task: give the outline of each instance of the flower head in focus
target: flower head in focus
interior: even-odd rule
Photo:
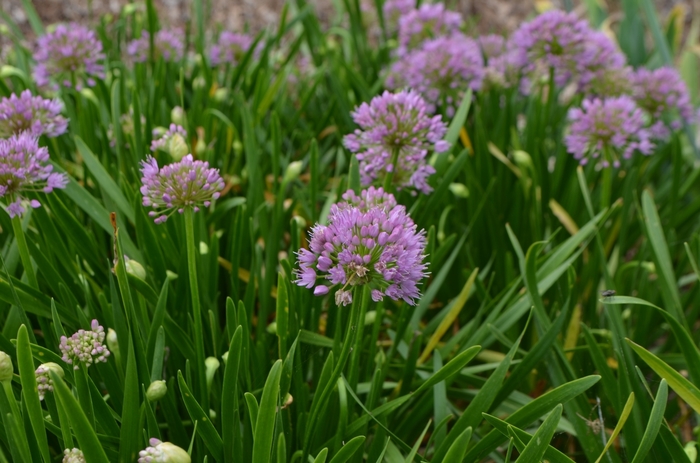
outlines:
[[[50,371],[52,371],[63,378],[65,374],[61,366],[53,362],[48,362],[40,365],[35,371],[35,376],[37,384],[39,400],[43,400],[47,392],[53,392],[53,381],[50,375]]]
[[[178,29],[162,29],[155,34],[154,41],[154,50],[156,59],[161,57],[166,61],[180,61],[183,57],[185,48],[182,31]],[[136,62],[145,62],[149,59],[150,37],[149,32],[143,31],[141,37],[130,41],[127,45],[127,54]]]
[[[71,449],[64,449],[64,456],[61,463],[86,463],[86,460],[84,456],[82,451],[77,448]]]
[[[63,189],[67,184],[67,178],[65,174],[53,172],[53,166],[49,163],[49,153],[45,147],[39,147],[37,138],[26,131],[6,139],[0,140],[0,197],[6,197],[11,201],[6,208],[10,217],[21,215],[26,211],[25,207],[27,203],[34,208],[40,207],[40,202],[34,199],[27,202],[22,196],[23,192],[40,192],[49,193],[56,189]]]
[[[143,205],[155,209],[148,214],[158,223],[163,223],[175,210],[182,214],[186,208],[191,207],[197,212],[201,203],[207,208],[211,201],[218,198],[224,187],[224,181],[219,173],[218,169],[210,168],[208,163],[193,159],[193,155],[189,154],[180,161],[159,168],[156,160],[149,156],[142,164],[142,186],[140,190],[143,196]]]
[[[101,63],[105,57],[102,51],[103,47],[95,32],[82,25],[75,23],[67,25],[61,24],[57,26],[54,31],[41,36],[37,40],[34,56],[37,64],[34,70],[34,75],[37,85],[42,86],[49,85],[50,79],[69,88],[75,86],[78,91],[85,85],[90,86],[95,86],[95,78],[104,79],[104,71]]]
[[[692,122],[694,118],[694,113],[687,87],[677,70],[671,67],[664,67],[654,70],[641,68],[632,73],[632,94],[637,104],[652,117],[652,124],[650,128],[653,137],[659,139],[667,139],[672,130],[678,130],[681,126],[683,121]]]
[[[104,344],[106,334],[104,330],[97,320],[92,320],[90,330],[80,329],[70,337],[62,336],[59,348],[62,353],[62,358],[66,363],[71,364],[75,370],[79,369],[81,363],[88,367],[95,362],[106,362],[111,353]]]
[[[650,134],[645,127],[645,121],[643,112],[632,99],[626,96],[605,99],[584,99],[581,108],[571,108],[568,117],[570,122],[569,133],[565,138],[566,149],[583,165],[592,160],[599,160],[602,167],[619,167],[621,163],[619,158],[630,159],[636,150],[645,155],[651,154],[653,146],[650,140]]]
[[[169,442],[163,442],[155,438],[151,438],[149,441],[150,446],[139,452],[139,456],[138,463],[191,463],[191,458],[185,450]]]
[[[325,295],[334,287],[336,305],[349,305],[352,301],[352,287],[359,285],[368,285],[373,300],[378,301],[386,296],[396,300],[403,300],[412,306],[420,295],[417,285],[426,274],[426,266],[423,262],[426,240],[424,231],[417,232],[417,228],[403,206],[397,205],[393,195],[386,193],[381,189],[370,187],[358,196],[351,189],[342,196],[345,201],[331,206],[328,227],[318,224],[311,229],[309,249],[301,249],[298,254],[299,268],[296,272],[296,284],[309,288],[314,288],[314,295]]]
[[[385,92],[381,95],[373,98],[370,103],[364,103],[358,107],[352,115],[354,120],[361,127],[353,133],[345,136],[344,143],[349,150],[356,153],[359,161],[361,178],[364,185],[370,185],[376,181],[381,181],[388,175],[392,175],[393,182],[398,189],[411,187],[426,193],[432,191],[426,180],[435,171],[426,161],[427,151],[445,152],[449,147],[443,138],[448,128],[440,116],[429,116],[427,105],[420,95],[412,91],[403,91],[396,93]],[[391,161],[396,157],[396,167]]]
[[[446,10],[444,3],[439,3],[431,4],[425,3],[417,9],[412,9],[399,18],[399,28],[398,37],[399,45],[398,52],[399,56],[404,54],[418,47],[426,40],[444,36],[450,36],[455,33],[459,33],[463,23],[461,15],[457,12]]]
[[[6,138],[26,131],[37,137],[45,134],[50,137],[55,137],[65,133],[69,121],[61,115],[62,106],[60,101],[56,99],[52,100],[45,99],[40,96],[33,96],[30,90],[24,90],[19,96],[13,94],[0,100],[0,138]]]
[[[237,65],[254,42],[254,38],[247,34],[234,33],[229,31],[223,31],[220,35],[217,43],[211,46],[210,53],[210,61],[213,66],[224,64]]]

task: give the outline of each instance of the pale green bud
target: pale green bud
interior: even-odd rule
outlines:
[[[200,241],[199,244],[199,250],[201,255],[205,255],[209,253],[209,248],[207,244],[203,241]]]
[[[167,145],[167,149],[170,155],[174,161],[179,161],[186,156],[189,152],[189,148],[186,141],[182,135],[177,133],[172,136]]]
[[[299,216],[295,216],[291,219],[296,225],[299,229],[305,229],[308,225],[306,221],[303,217]]]
[[[226,101],[229,95],[229,90],[226,88],[218,88],[214,93],[213,97],[214,101],[218,102],[222,102]]]
[[[126,272],[143,280],[147,279],[146,278],[146,272],[143,266],[138,262],[132,259],[130,259],[125,262]]]
[[[229,355],[229,351],[228,351],[223,354],[222,355],[222,359],[225,365],[227,364],[228,357]]]
[[[178,278],[178,274],[175,273],[169,270],[166,270],[166,278],[171,281],[172,281]]]
[[[202,156],[206,151],[206,144],[202,138],[199,138],[195,146],[195,152],[198,156]]]
[[[277,326],[276,322],[272,322],[268,324],[266,328],[266,331],[271,334],[277,334]]]
[[[468,198],[469,196],[469,191],[467,187],[463,184],[461,183],[451,183],[449,186],[450,191],[457,197],[460,198]]]
[[[0,382],[8,382],[12,380],[13,374],[13,366],[12,361],[10,356],[4,352],[0,351]]]
[[[198,90],[204,89],[206,86],[206,80],[203,76],[199,76],[194,79],[193,80],[193,84],[192,82],[193,89]]]
[[[374,324],[376,320],[376,311],[368,311],[365,315],[364,324],[365,326]]]
[[[162,453],[163,457],[164,457],[162,461],[169,463],[191,463],[191,458],[187,452],[183,449],[169,442],[161,442],[158,446]]]
[[[243,145],[240,140],[234,140],[232,144],[232,149],[233,147],[234,154],[239,155],[242,153],[243,149]]]
[[[208,357],[205,359],[206,375],[206,379],[208,387],[210,387],[216,372],[220,366],[219,360],[214,357]]]
[[[303,164],[302,161],[294,161],[289,164],[286,170],[283,178],[283,182],[285,184],[298,178],[301,172]]]
[[[167,383],[163,380],[156,380],[151,383],[148,388],[146,394],[147,399],[152,402],[155,402],[163,398],[167,393]]]
[[[176,124],[182,126],[186,125],[185,124],[185,114],[183,108],[179,106],[175,106],[171,111],[170,115],[171,117],[171,121]]]

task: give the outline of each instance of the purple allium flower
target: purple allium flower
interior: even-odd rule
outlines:
[[[153,138],[150,149],[153,152],[160,149],[163,150],[168,151],[168,145],[177,134],[185,140],[187,136],[186,130],[182,126],[171,123],[168,130],[163,133],[155,129],[153,131]]]
[[[201,202],[207,208],[212,200],[220,197],[220,192],[224,187],[224,182],[217,169],[209,168],[209,163],[193,159],[192,155],[188,153],[181,161],[172,163],[160,169],[155,159],[150,156],[142,163],[142,186],[140,190],[143,196],[143,205],[155,209],[148,214],[158,223],[163,223],[176,210],[182,214],[187,207],[192,207],[195,212],[200,211],[198,206]]]
[[[187,452],[183,449],[169,442],[163,442],[155,438],[151,438],[149,441],[150,446],[139,452],[139,456],[138,463],[190,463],[191,459]]]
[[[579,90],[586,92],[596,88],[598,94],[609,96],[619,95],[624,89],[623,85],[628,85],[623,79],[626,68],[626,61],[625,57],[615,44],[605,33],[591,30],[587,35],[584,45],[584,49],[579,59],[579,65],[575,77]],[[607,89],[601,87],[607,85]]]
[[[63,458],[62,463],[86,463],[86,460],[84,456],[82,451],[77,448],[71,449],[65,449]]]
[[[332,288],[336,288],[335,299],[337,305],[349,305],[352,301],[351,287],[358,285],[368,285],[373,299],[377,302],[387,296],[395,300],[401,299],[413,306],[420,295],[417,285],[426,274],[426,266],[423,262],[426,242],[424,229],[419,232],[403,206],[397,205],[393,195],[386,193],[381,189],[370,187],[358,196],[351,189],[342,196],[345,201],[331,206],[328,226],[317,224],[311,229],[309,247],[298,252],[299,268],[296,272],[295,284],[314,289],[315,296],[329,293]]]
[[[1,98],[0,103],[0,138],[6,138],[24,131],[28,132],[37,137],[45,134],[50,137],[56,137],[66,132],[68,121],[61,114],[62,105],[58,99],[51,100],[45,99],[40,96],[33,96],[30,90],[24,90],[19,97],[14,93],[8,98]]]
[[[242,34],[224,31],[220,35],[217,43],[211,46],[210,53],[210,61],[213,66],[224,64],[236,65],[243,57],[253,43],[254,38],[247,34]]]
[[[37,384],[39,400],[44,400],[46,393],[53,391],[53,381],[50,375],[50,371],[53,371],[61,377],[64,377],[64,372],[61,366],[53,362],[49,362],[40,365],[35,371],[35,376]]]
[[[623,96],[607,99],[584,99],[581,108],[573,108],[569,111],[570,131],[565,138],[566,149],[583,165],[592,160],[602,159],[600,163],[603,167],[620,166],[620,156],[625,159],[629,159],[636,150],[645,155],[651,154],[653,146],[650,140],[650,134],[645,127],[644,113],[630,97]]]
[[[38,38],[34,54],[37,64],[34,70],[34,75],[37,85],[44,86],[49,84],[50,79],[67,87],[71,87],[75,84],[76,89],[80,90],[84,85],[95,86],[95,78],[104,79],[104,72],[101,62],[104,58],[102,51],[102,45],[95,32],[82,25],[75,23],[67,25],[63,24],[56,26],[55,30]]]
[[[430,103],[429,110],[434,111],[436,107],[444,106],[448,116],[452,115],[462,96],[464,91],[468,88],[480,90],[484,76],[483,59],[478,44],[472,39],[461,34],[454,34],[450,36],[443,36],[423,42],[420,47],[402,56],[392,66],[386,83],[389,88],[411,87],[421,93],[426,100]]]
[[[491,88],[510,88],[519,85],[521,71],[519,61],[519,53],[514,45],[502,36],[493,34],[478,37],[477,40],[485,62],[482,86],[481,90],[487,90]]]
[[[586,43],[592,31],[587,22],[578,18],[574,13],[567,13],[557,10],[550,10],[523,24],[513,33],[512,42],[518,49],[519,65],[524,69],[525,73],[539,75],[548,75],[550,69],[554,70],[555,83],[562,87],[587,64],[582,58],[586,53]]]
[[[399,45],[398,52],[399,56],[404,54],[418,47],[426,40],[443,36],[449,36],[455,33],[459,33],[463,23],[462,18],[460,14],[452,11],[446,10],[443,3],[436,3],[434,4],[423,4],[417,9],[412,9],[399,18],[399,26],[398,39]]]
[[[52,172],[54,167],[49,163],[49,154],[47,148],[39,147],[37,138],[26,131],[6,139],[0,140],[0,197],[6,197],[11,201],[6,208],[10,217],[21,215],[26,211],[24,204],[28,203],[20,194],[24,192],[38,192],[51,193],[55,188],[62,189],[67,185],[68,180],[65,174]],[[39,200],[32,200],[28,202],[31,207],[36,208],[40,206]]]
[[[434,168],[426,163],[426,157],[429,150],[444,152],[450,147],[443,139],[447,128],[440,115],[429,117],[426,103],[420,95],[412,91],[403,91],[396,93],[386,92],[372,99],[370,103],[363,103],[352,114],[354,121],[361,127],[353,133],[345,136],[344,143],[349,150],[356,153],[360,164],[361,181],[365,185],[370,185],[376,181],[381,181],[388,175],[393,175],[393,182],[397,189],[412,187],[427,194],[432,190],[426,179],[435,172]],[[392,165],[392,155],[398,153],[397,166]]]
[[[161,57],[166,61],[180,61],[184,54],[184,44],[182,31],[178,29],[168,30],[170,29],[164,29],[157,32],[154,39],[154,50],[156,59]],[[143,31],[140,38],[133,40],[127,44],[127,54],[136,62],[144,62],[148,60],[149,56],[149,32]]]
[[[385,25],[389,31],[394,32],[397,30],[400,19],[416,8],[416,0],[386,0],[383,5],[383,13]]]
[[[62,336],[59,347],[62,353],[62,359],[67,363],[73,365],[74,370],[78,370],[81,363],[88,367],[95,362],[106,362],[111,352],[103,344],[106,334],[103,328],[95,318],[91,323],[91,330],[80,329],[70,337]]]
[[[478,44],[485,59],[487,60],[494,57],[499,56],[505,52],[506,46],[506,40],[503,36],[496,34],[489,34],[487,35],[482,35],[476,39]]]
[[[650,114],[653,120],[650,130],[655,138],[664,139],[670,135],[671,130],[678,130],[683,122],[677,118],[676,113],[685,121],[692,122],[695,116],[686,85],[677,70],[671,67],[663,67],[655,70],[640,68],[632,74],[632,81],[633,97],[639,106]]]

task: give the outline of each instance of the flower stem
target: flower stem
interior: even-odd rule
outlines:
[[[194,213],[193,208],[189,207],[184,210],[184,216],[186,232],[186,241],[189,279],[193,310],[195,347],[196,354],[195,373],[198,380],[199,398],[200,406],[205,410],[209,410],[207,387],[205,372],[203,329],[201,309],[197,275],[197,266],[195,248],[194,223]]]
[[[395,175],[397,170],[397,166],[400,150],[399,148],[395,148],[392,155],[390,162],[392,167],[392,171],[388,172],[384,180],[383,189],[387,192],[393,192],[393,183]]]
[[[11,220],[20,256],[20,258],[30,286],[38,289],[38,282],[32,265],[24,231],[22,228],[21,216],[15,216]]]
[[[87,367],[81,363],[78,370],[75,370],[75,379],[79,402],[81,407],[92,427],[95,429],[95,425],[94,412],[91,397]]]

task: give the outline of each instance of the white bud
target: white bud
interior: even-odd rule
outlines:
[[[170,463],[191,463],[191,459],[188,453],[183,449],[169,442],[162,442],[159,447],[164,457],[162,461]]]
[[[216,372],[220,366],[219,360],[214,357],[207,357],[205,360],[206,374],[206,379],[208,387],[210,387],[214,376]]]
[[[106,338],[106,342],[108,347],[110,351],[114,352],[115,354],[119,352],[119,345],[116,331],[112,328],[108,328],[108,330]]]
[[[0,382],[8,382],[12,380],[13,374],[13,366],[12,361],[10,356],[4,352],[0,351]]]
[[[302,161],[294,161],[289,164],[284,174],[283,183],[287,183],[298,178],[301,172],[303,164]]]
[[[147,399],[152,402],[155,402],[163,398],[167,393],[167,383],[163,380],[156,380],[151,383],[148,388],[146,394]]]
[[[130,274],[139,278],[142,280],[146,280],[146,272],[143,266],[138,262],[132,259],[125,262],[126,271]]]
[[[209,249],[208,245],[205,242],[201,241],[199,243],[199,251],[201,255],[205,255],[209,253]]]

